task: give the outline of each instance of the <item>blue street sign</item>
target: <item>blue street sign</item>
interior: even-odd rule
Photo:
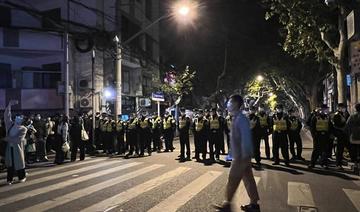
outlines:
[[[152,100],[155,101],[159,101],[160,102],[165,101],[165,100],[163,92],[155,92],[153,93],[152,94]]]

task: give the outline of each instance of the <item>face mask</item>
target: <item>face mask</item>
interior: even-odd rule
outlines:
[[[40,116],[36,116],[36,120],[41,120],[41,117]]]
[[[278,113],[282,113],[283,112],[282,109],[276,109],[277,114]]]
[[[264,112],[265,111],[264,108],[259,108],[259,112]]]
[[[212,112],[209,114],[212,116],[215,114]]]
[[[254,110],[250,110],[250,114],[255,114],[255,111]]]
[[[345,113],[346,112],[346,108],[342,108],[341,111],[341,112]]]
[[[15,118],[15,122],[17,125],[21,125],[23,121],[23,118],[20,116],[16,116]]]
[[[230,114],[235,114],[233,113],[237,112],[237,108],[235,104],[231,101],[230,100],[227,104],[227,109]]]

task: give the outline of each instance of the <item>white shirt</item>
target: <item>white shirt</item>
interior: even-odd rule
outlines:
[[[231,153],[233,158],[236,159],[244,159],[249,158],[252,156],[253,152],[253,148],[251,132],[250,125],[248,118],[240,111],[238,111],[234,116],[232,124],[231,135],[230,134],[231,138],[230,140],[231,144]]]

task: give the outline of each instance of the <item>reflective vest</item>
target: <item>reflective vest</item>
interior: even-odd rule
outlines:
[[[152,124],[153,123],[152,127],[153,129],[158,128],[158,127],[161,123],[161,119],[162,118],[158,117],[154,120],[153,120]]]
[[[98,118],[95,122],[95,128],[99,128],[100,126],[100,120]]]
[[[280,119],[274,118],[274,131],[286,131],[287,129],[287,125],[286,121],[283,117]]]
[[[170,117],[168,117],[166,121],[166,119],[164,119],[163,124],[163,128],[166,129],[170,129],[172,127],[173,119]]]
[[[324,119],[321,118],[317,118],[316,127],[316,131],[323,132],[327,132],[329,129],[329,120],[328,118]]]
[[[195,126],[195,130],[198,132],[202,130],[203,129],[205,120],[203,118],[202,120],[198,121],[200,120],[196,120]]]
[[[144,129],[149,127],[148,118],[146,118],[142,121],[140,121],[140,126],[143,130]]]
[[[134,119],[129,125],[128,129],[132,130],[136,128],[137,123],[137,119]]]
[[[290,129],[294,131],[298,129],[299,126],[298,121],[297,119],[293,120],[290,120],[291,124]]]
[[[265,116],[259,116],[259,120],[261,128],[262,127],[268,127],[268,118],[265,114]]]
[[[122,121],[118,121],[116,125],[116,131],[119,132],[123,130],[123,122]]]
[[[185,127],[186,127],[187,121],[187,119],[185,118],[180,118],[179,121],[179,128],[182,129]]]
[[[100,121],[100,130],[103,132],[107,131],[106,130],[106,121]]]
[[[112,126],[113,122],[112,121],[108,121],[106,125],[106,131],[108,132],[112,132],[113,130],[113,124]]]
[[[214,116],[211,116],[210,123],[210,128],[211,130],[214,129],[216,130],[220,128],[220,124],[219,119],[218,117],[214,118],[212,117]]]

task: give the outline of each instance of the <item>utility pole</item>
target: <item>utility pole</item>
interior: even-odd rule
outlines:
[[[65,80],[64,87],[65,96],[64,101],[64,106],[65,112],[64,110],[65,115],[69,117],[69,99],[70,101],[69,94],[69,29],[70,11],[70,2],[71,1],[67,0],[67,23],[65,29],[65,34],[64,38],[65,40],[64,45],[65,43],[64,50],[65,69],[64,78],[64,82]]]
[[[95,106],[95,51],[93,48],[92,53],[92,145],[94,148],[95,144],[95,115],[96,111]]]
[[[118,121],[118,115],[121,115],[122,113],[122,68],[122,59],[120,41],[118,35],[117,37],[116,35],[114,39],[116,47],[115,75],[115,92],[116,94],[114,107],[115,121]]]

